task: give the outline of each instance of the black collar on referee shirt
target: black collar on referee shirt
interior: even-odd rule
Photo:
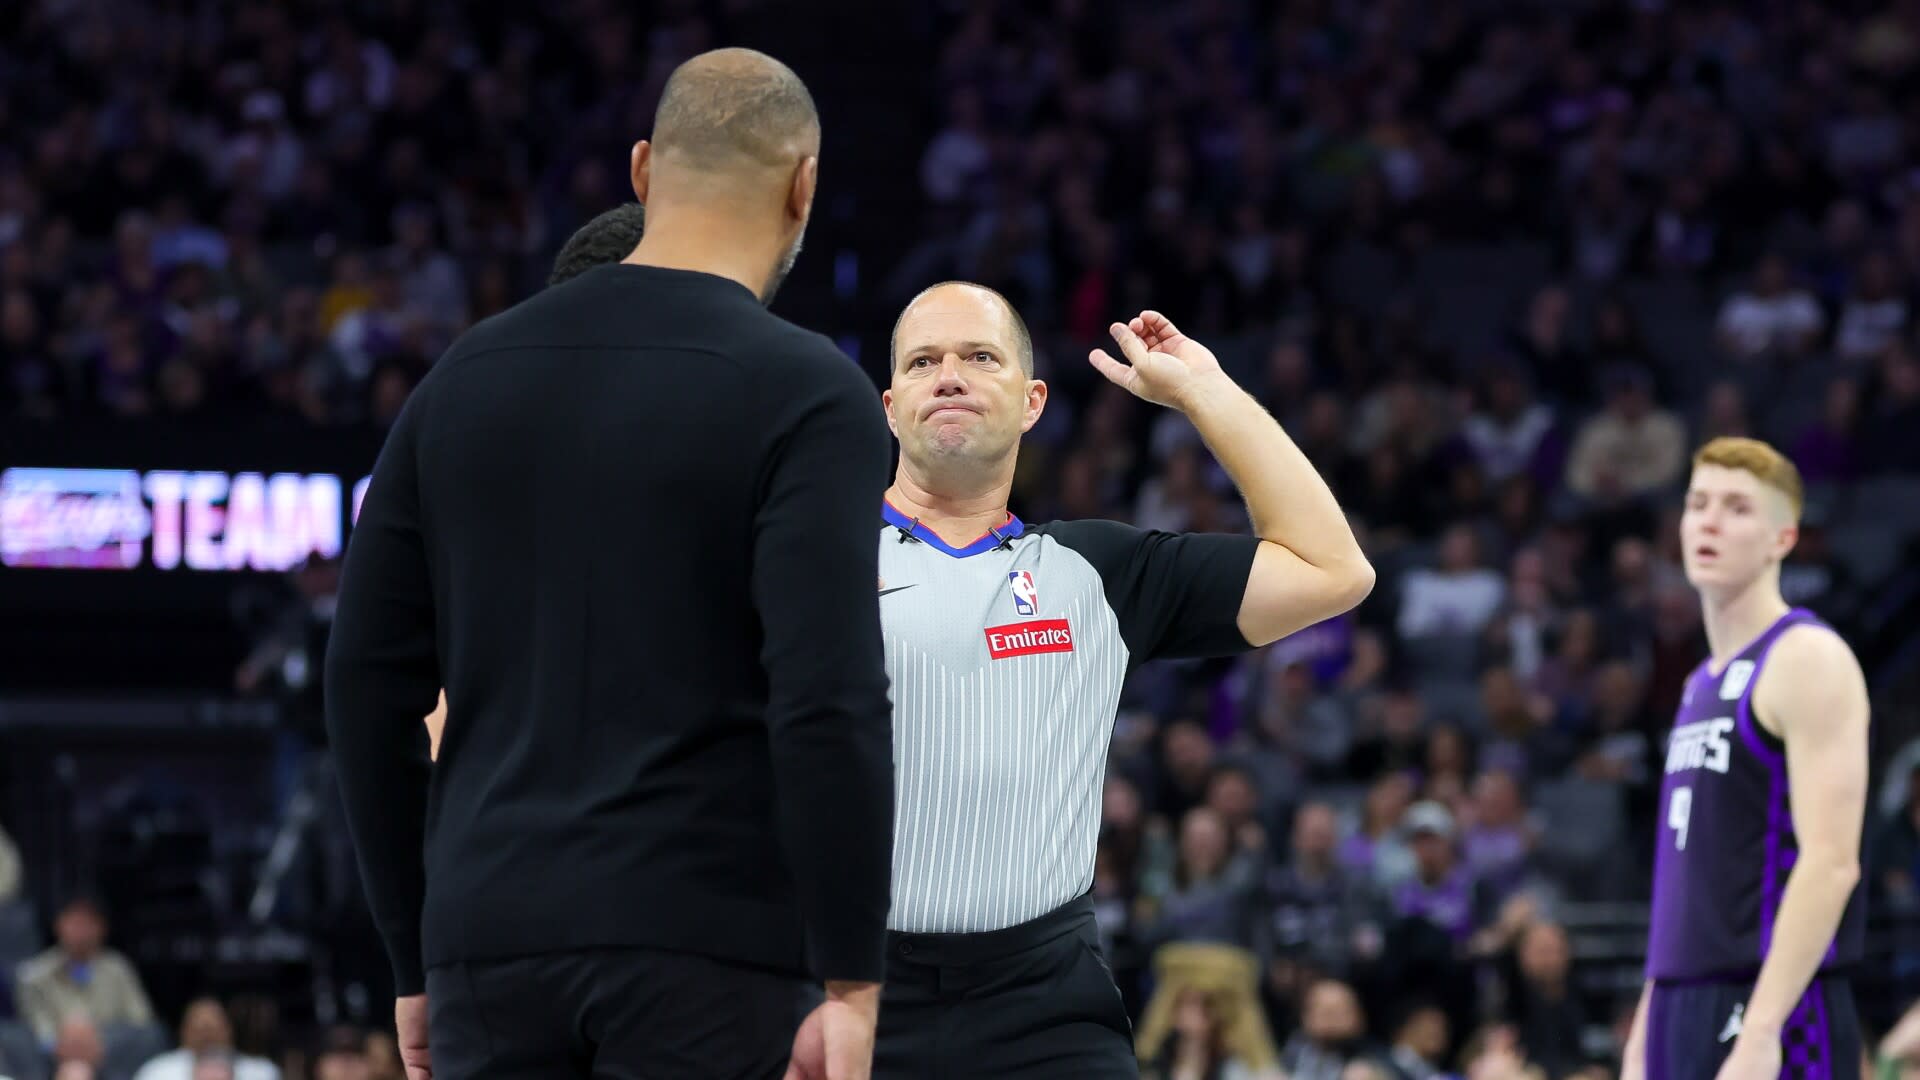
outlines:
[[[917,519],[910,518],[888,502],[883,502],[882,518],[884,522],[899,530],[901,542],[912,541],[923,542],[937,550],[957,558],[965,558],[998,548],[1011,546],[1011,541],[1021,536],[1025,529],[1024,523],[1010,512],[1005,523],[988,531],[963,547],[954,547],[943,540],[931,530],[919,524]]]

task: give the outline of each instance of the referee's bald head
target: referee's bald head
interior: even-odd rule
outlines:
[[[896,319],[890,341],[890,351],[897,360],[900,346],[900,331],[909,316],[923,301],[954,290],[965,290],[990,299],[1000,310],[1004,317],[1003,330],[1009,350],[1014,354],[1027,378],[1034,378],[1036,371],[1034,349],[1030,332],[1024,320],[1005,295],[994,289],[976,282],[949,280],[932,285],[920,291],[907,304]]]
[[[925,481],[971,483],[1013,467],[1021,437],[1040,419],[1049,392],[1045,383],[1034,378],[1033,342],[1024,322],[1003,294],[972,282],[948,281],[924,289],[904,308],[894,327],[890,379],[881,399],[900,446],[902,465]]]

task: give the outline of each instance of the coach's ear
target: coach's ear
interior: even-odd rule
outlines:
[[[1026,404],[1021,430],[1023,434],[1031,430],[1043,414],[1049,394],[1049,386],[1042,380],[1029,380],[1027,389]]]
[[[630,156],[630,181],[637,201],[643,206],[647,203],[650,185],[651,147],[647,140],[640,140],[633,145]]]
[[[818,157],[813,154],[801,159],[795,170],[790,190],[787,209],[795,220],[803,222],[808,220],[817,188]]]
[[[892,410],[893,395],[890,389],[884,389],[882,393],[883,410],[889,427],[896,439],[898,438],[898,430]]]

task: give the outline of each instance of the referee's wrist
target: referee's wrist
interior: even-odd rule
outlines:
[[[1175,401],[1175,408],[1192,419],[1197,415],[1214,412],[1246,396],[1244,390],[1229,376],[1222,372],[1215,372],[1192,378]]]

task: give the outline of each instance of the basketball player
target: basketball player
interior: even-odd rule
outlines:
[[[1868,698],[1861,669],[1847,645],[1813,614],[1785,603],[1779,585],[1780,562],[1794,546],[1804,493],[1795,466],[1770,446],[1747,438],[1719,438],[1697,452],[1681,524],[1685,573],[1700,593],[1711,656],[1689,678],[1668,744],[1656,852],[1647,980],[1626,1047],[1623,1077],[1663,1080],[1838,1077],[1858,1070],[1861,1037],[1844,970],[1861,956],[1863,919],[1859,851],[1868,785]]]
[[[1211,353],[1154,311],[1110,328],[1128,364],[1097,351],[1089,359],[1108,378],[1141,398],[1185,412],[1243,492],[1256,535],[1173,535],[1101,520],[1026,525],[1008,511],[1019,439],[1042,415],[1049,388],[1034,376],[1032,342],[1019,316],[998,293],[976,285],[947,282],[911,301],[896,324],[886,409],[901,455],[880,522],[880,603],[894,707],[897,803],[888,961],[875,1058],[876,1078],[1103,1079],[1138,1075],[1128,1018],[1100,950],[1090,901],[1105,763],[1122,682],[1131,667],[1154,658],[1229,654],[1258,646],[1351,608],[1369,592],[1374,576],[1331,491],[1273,418],[1223,373]]]

